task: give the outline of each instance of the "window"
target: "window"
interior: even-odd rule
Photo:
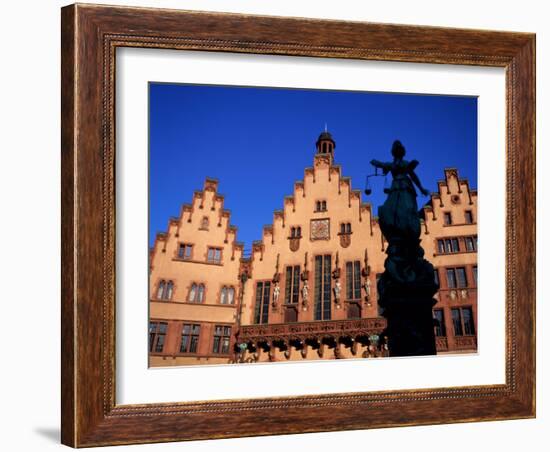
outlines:
[[[301,238],[301,227],[299,226],[295,227],[291,227],[291,238]]]
[[[443,337],[446,336],[446,332],[444,318],[444,313],[442,309],[435,309],[433,312],[435,324],[435,336],[439,337]]]
[[[189,292],[188,302],[198,303],[202,303],[204,300],[205,286],[201,283],[202,284],[193,283]]]
[[[442,254],[457,253],[460,251],[458,238],[449,238],[445,239],[438,239],[437,244],[438,242],[438,250],[439,254]]]
[[[162,353],[164,348],[165,338],[167,330],[167,323],[163,322],[149,322],[149,352]]]
[[[472,224],[473,222],[473,216],[472,212],[473,211],[467,210],[465,212],[465,223],[468,224]]]
[[[322,255],[318,256],[315,256],[315,296],[314,303],[315,307],[314,316],[315,320],[330,320],[331,316],[331,255]]]
[[[471,335],[475,335],[475,330],[474,326],[472,308],[470,307],[463,307],[461,308],[455,308],[451,309],[453,321],[453,325],[454,331],[455,336]]]
[[[285,304],[297,304],[299,301],[299,292],[300,270],[300,266],[286,266],[285,291]]]
[[[447,282],[448,288],[463,288],[467,287],[467,283],[466,272],[464,267],[459,267],[455,268],[447,268]]]
[[[258,281],[256,285],[256,301],[255,308],[254,323],[259,324],[263,324],[268,322],[269,304],[270,295],[271,289],[271,281]]]
[[[156,298],[160,300],[171,300],[173,293],[174,286],[173,281],[169,281],[161,280],[159,283],[157,290],[157,294]]]
[[[477,266],[478,265],[472,267],[472,269],[473,277],[475,286],[477,287],[478,276],[477,273]]]
[[[162,280],[161,280],[158,285],[157,293],[156,298],[159,299],[163,299],[163,295],[166,287],[166,281]]]
[[[466,251],[477,251],[477,236],[473,236],[471,237],[464,237]]]
[[[437,268],[434,268],[434,280],[437,286],[438,285],[439,287],[440,283],[439,276],[439,272]]]
[[[351,223],[341,223],[340,226],[340,234],[351,234]]]
[[[207,262],[212,263],[220,264],[221,262],[221,248],[208,247],[207,258]]]
[[[361,280],[360,265],[360,261],[354,261],[352,262],[346,262],[346,298],[349,300],[361,300]]]
[[[327,210],[327,204],[326,200],[319,200],[317,201],[316,202],[316,206],[315,211],[318,212],[323,212]]]
[[[221,298],[220,300],[221,304],[234,304],[234,300],[235,290],[233,287],[227,286],[223,286],[221,292]]]
[[[223,326],[215,325],[213,347],[212,352],[216,354],[229,354],[229,349],[231,333],[231,326]]]
[[[200,332],[200,325],[192,324],[184,324],[182,330],[181,340],[180,345],[180,353],[196,353],[197,351],[198,344]]]
[[[450,225],[452,224],[452,220],[451,213],[449,212],[445,212],[444,215],[444,224],[446,225]]]
[[[180,243],[178,249],[178,255],[177,253],[178,258],[187,260],[191,259],[193,245]]]

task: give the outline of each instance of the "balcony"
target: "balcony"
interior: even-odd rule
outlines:
[[[458,350],[477,350],[477,343],[476,336],[470,335],[468,336],[456,336],[455,339],[455,348]]]
[[[442,336],[436,336],[436,348],[438,352],[443,352],[448,350],[448,342],[446,337]]]
[[[319,341],[325,338],[331,338],[338,339],[344,337],[367,337],[371,335],[380,335],[387,325],[385,318],[365,318],[363,319],[353,319],[328,321],[303,322],[280,324],[270,324],[242,326],[239,335],[239,341],[256,343],[261,342],[286,341],[295,340],[301,341],[310,340],[315,340]]]
[[[356,357],[370,358],[388,356],[389,352],[382,334],[387,324],[385,318],[366,318],[329,321],[301,322],[295,323],[254,325],[242,326],[237,335],[237,342],[240,350],[236,357],[236,362],[247,362],[270,361],[297,359],[338,359]]]

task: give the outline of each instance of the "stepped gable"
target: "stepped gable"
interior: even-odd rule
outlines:
[[[342,174],[342,166],[334,163],[334,152],[335,144],[329,132],[323,132],[316,143],[317,151],[313,159],[313,166],[304,168],[304,178],[293,183],[293,193],[284,197],[282,209],[273,210],[273,224],[264,225],[262,232],[262,239],[253,243],[251,259],[254,260],[257,254],[262,260],[265,248],[275,244],[277,240],[282,238],[287,239],[289,234],[281,230],[287,229],[289,216],[297,210],[303,201],[309,194],[311,185],[319,182],[321,177],[327,177],[329,182],[335,180],[339,195],[346,196],[341,200],[347,203],[348,208],[357,208],[359,216],[359,221],[369,221],[371,235],[373,236],[377,221],[373,216],[372,205],[367,202],[362,202],[361,195],[361,190],[352,188],[351,178]]]
[[[182,230],[192,228],[198,225],[198,229],[201,229],[201,223],[205,217],[209,219],[203,223],[208,223],[208,228],[212,227],[223,228],[225,234],[224,243],[231,245],[232,255],[233,260],[236,256],[236,251],[241,256],[245,246],[240,242],[236,241],[238,227],[230,223],[231,211],[224,208],[225,198],[223,194],[218,193],[219,180],[215,178],[207,177],[206,176],[202,190],[195,190],[193,194],[193,198],[191,203],[185,203],[181,205],[179,217],[171,217],[168,222],[167,230],[156,234],[155,241],[150,253],[151,263],[156,252],[166,252],[166,245],[170,237],[179,237]]]
[[[463,204],[466,207],[475,205],[477,201],[477,191],[470,188],[469,181],[465,178],[460,178],[459,173],[457,168],[452,167],[444,169],[444,179],[437,181],[437,185],[438,191],[431,193],[430,199],[421,209],[421,215],[424,222],[424,230],[427,235],[429,232],[429,221],[439,221],[439,214],[440,209],[450,208],[451,205]]]

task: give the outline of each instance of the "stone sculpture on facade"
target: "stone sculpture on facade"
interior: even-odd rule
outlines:
[[[303,310],[307,310],[308,304],[309,289],[307,280],[304,280],[302,288],[302,302]]]
[[[280,287],[278,282],[275,282],[274,288],[273,290],[272,307],[275,308],[278,306],[278,302],[280,294]]]
[[[340,303],[341,289],[341,284],[339,279],[338,278],[335,282],[333,290],[334,292],[334,300],[338,307],[339,307]]]

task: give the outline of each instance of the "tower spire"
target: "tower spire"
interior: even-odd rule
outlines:
[[[333,138],[328,129],[326,122],[325,123],[325,130],[319,136],[316,143],[317,154],[327,154],[334,158],[334,150],[336,146]]]

